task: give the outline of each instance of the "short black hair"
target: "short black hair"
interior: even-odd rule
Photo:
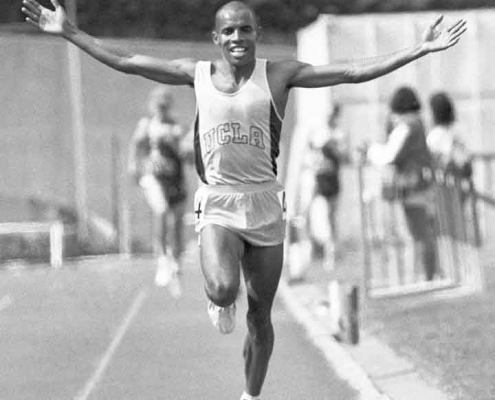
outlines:
[[[429,100],[433,118],[434,124],[447,125],[452,124],[455,120],[455,111],[453,103],[450,97],[447,93],[443,92],[437,92],[432,94]]]
[[[222,13],[226,10],[240,10],[244,9],[250,12],[255,22],[257,28],[259,28],[259,22],[258,17],[253,6],[243,1],[233,0],[234,1],[229,1],[220,6],[215,14],[215,18],[214,29],[215,31],[217,28],[217,23]]]
[[[415,90],[408,86],[403,86],[399,88],[394,93],[390,102],[390,107],[391,111],[397,114],[403,114],[411,112],[418,112],[421,108],[419,97],[417,95]]]

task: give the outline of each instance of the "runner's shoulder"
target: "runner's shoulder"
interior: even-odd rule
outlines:
[[[294,76],[296,76],[301,69],[305,68],[308,64],[298,60],[294,59],[283,59],[285,60],[268,61],[267,66],[267,74],[271,77],[277,77],[278,79],[282,79],[288,84]]]
[[[197,65],[200,60],[195,58],[191,58],[189,57],[187,58],[181,58],[170,61],[170,64],[177,69],[182,71],[190,76],[194,77],[196,68]]]

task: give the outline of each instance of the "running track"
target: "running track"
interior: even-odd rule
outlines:
[[[11,268],[0,270],[0,399],[4,400],[194,400],[238,400],[243,387],[242,345],[245,332],[244,320],[245,304],[241,301],[238,307],[237,329],[232,335],[221,336],[211,326],[206,314],[206,303],[197,261],[197,247],[191,242],[185,257],[184,296],[177,300],[172,298],[167,290],[153,286],[154,261],[146,258],[124,260],[114,257],[89,259],[69,262],[58,270],[42,266],[35,268]],[[319,351],[310,343],[303,328],[295,322],[277,298],[273,317],[276,333],[276,344],[262,400],[334,400],[357,400],[357,393],[338,378]]]

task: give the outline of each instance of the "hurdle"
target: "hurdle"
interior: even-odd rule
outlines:
[[[61,267],[63,263],[64,245],[64,224],[60,221],[52,221],[50,222],[12,222],[0,223],[0,236],[5,235],[41,234],[47,234],[49,237],[50,265],[56,268]]]

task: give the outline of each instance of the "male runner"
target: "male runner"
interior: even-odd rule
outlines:
[[[165,60],[115,49],[76,28],[67,18],[63,9],[56,0],[52,0],[55,12],[43,7],[34,0],[24,0],[22,9],[28,21],[42,30],[65,38],[99,61],[117,70],[167,84],[188,85],[195,88],[197,100],[197,116],[195,124],[195,143],[197,170],[204,184],[196,195],[196,208],[201,247],[200,258],[209,304],[208,308],[211,319],[221,332],[228,333],[233,329],[236,297],[240,283],[240,267],[243,272],[248,295],[247,333],[244,348],[246,387],[241,400],[259,399],[273,347],[274,335],[271,319],[271,310],[282,269],[285,206],[281,186],[276,182],[279,136],[290,89],[294,87],[310,88],[368,81],[386,74],[429,53],[446,49],[456,44],[466,28],[466,21],[460,20],[447,29],[440,28],[441,16],[428,27],[420,44],[384,57],[338,65],[315,66],[295,60],[273,62],[256,58],[256,42],[260,34],[254,10],[240,1],[229,2],[217,11],[212,40],[219,47],[221,57],[211,63],[190,59]]]
[[[185,154],[182,150],[183,129],[176,121],[172,111],[174,100],[169,86],[161,85],[154,88],[150,94],[148,104],[148,115],[140,119],[135,129],[130,143],[128,165],[129,172],[143,191],[145,199],[152,213],[153,223],[153,250],[158,259],[158,265],[154,283],[158,286],[169,286],[172,296],[179,297],[181,292],[179,278],[181,256],[184,249],[183,238],[183,222],[185,203],[187,195],[184,173]]]

